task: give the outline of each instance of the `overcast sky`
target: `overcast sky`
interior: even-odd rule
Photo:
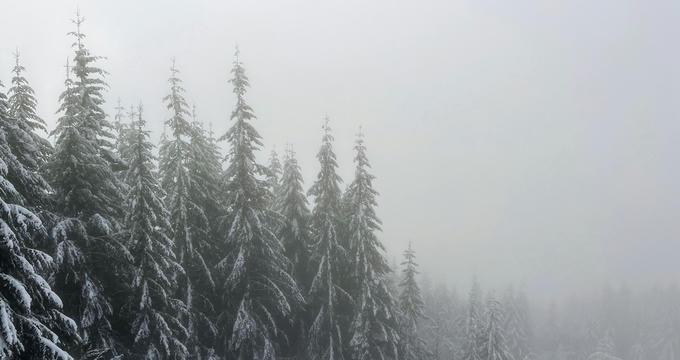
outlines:
[[[680,280],[680,44],[680,1],[587,0],[567,1],[517,0],[321,1],[20,1],[0,0],[0,79],[8,85],[15,46],[19,47],[29,80],[37,92],[40,113],[53,128],[72,40],[67,36],[77,5],[85,17],[86,46],[95,54],[108,57],[99,64],[109,72],[108,110],[119,97],[125,105],[144,101],[146,117],[157,138],[168,113],[163,104],[172,56],[177,59],[189,101],[196,104],[199,117],[221,133],[229,126],[228,116],[235,102],[227,81],[236,43],[253,86],[246,97],[259,117],[255,124],[266,144],[261,159],[274,147],[294,143],[309,187],[318,169],[316,157],[324,114],[330,115],[342,175],[347,184],[353,176],[352,144],[359,125],[363,126],[380,196],[378,213],[385,225],[381,238],[393,258],[412,240],[424,272],[466,291],[474,273],[487,288],[523,283],[536,299],[552,300],[570,293],[599,290],[605,283],[638,287]]]

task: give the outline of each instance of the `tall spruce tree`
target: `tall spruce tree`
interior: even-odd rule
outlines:
[[[308,202],[303,189],[303,180],[300,167],[293,149],[289,148],[286,152],[283,169],[276,206],[283,218],[283,223],[278,232],[279,237],[284,246],[286,255],[291,263],[290,273],[297,279],[300,286],[304,288],[308,287],[311,279],[308,269],[310,240],[310,212],[308,208]]]
[[[302,174],[292,147],[289,147],[286,151],[276,208],[279,209],[283,222],[278,231],[278,235],[284,247],[286,255],[290,262],[290,273],[296,280],[300,288],[308,288],[311,280],[311,275],[309,269],[310,213],[308,206],[308,201],[304,193]],[[304,309],[300,309],[294,314],[295,322],[289,331],[290,351],[300,355],[304,354],[309,320]]]
[[[43,119],[38,116],[36,112],[37,103],[34,92],[23,74],[26,70],[24,66],[20,63],[20,57],[18,49],[15,54],[15,65],[12,71],[13,75],[8,94],[9,113],[15,120],[18,128],[22,130],[27,137],[12,139],[19,141],[13,150],[24,166],[33,170],[43,165],[52,151],[52,146],[47,140],[37,133],[37,130],[46,131],[46,125]]]
[[[149,132],[144,129],[145,122],[142,116],[142,109],[140,104],[137,113],[138,118],[128,126],[130,145],[124,148],[123,155],[129,162],[125,180],[129,187],[126,223],[129,230],[128,246],[134,257],[134,273],[131,285],[132,295],[129,300],[129,306],[132,314],[131,329],[131,357],[142,359],[186,359],[189,355],[188,349],[183,343],[189,335],[177,317],[177,314],[184,312],[186,307],[182,301],[173,297],[177,288],[177,277],[173,275],[184,271],[176,259],[172,240],[168,233],[171,229],[168,212],[162,199],[163,192],[154,175],[154,158],[151,151],[153,147],[149,140]]]
[[[282,166],[278,154],[275,149],[271,150],[269,159],[268,168],[267,180],[269,188],[270,193],[273,195],[271,203],[272,209],[278,211],[276,198],[279,193],[280,183],[282,172]]]
[[[74,66],[70,69],[75,79],[67,77],[65,90],[60,97],[59,117],[56,128],[51,134],[56,137],[55,150],[47,165],[47,174],[54,189],[55,212],[65,217],[52,228],[52,235],[57,243],[55,285],[64,300],[65,312],[77,320],[84,346],[74,353],[83,359],[116,352],[110,319],[113,311],[112,299],[117,306],[124,298],[127,287],[122,280],[128,276],[130,254],[119,240],[120,222],[123,206],[122,185],[114,175],[111,166],[120,162],[116,155],[111,152],[110,125],[102,108],[104,90],[107,86],[103,79],[105,72],[94,64],[100,58],[90,54],[83,41],[86,36],[80,31],[84,19],[78,14],[75,20],[76,31],[69,33],[75,40],[73,46],[75,51]],[[109,294],[116,294],[115,298],[110,299]]]
[[[401,292],[399,296],[399,303],[403,318],[403,338],[401,342],[401,348],[402,358],[409,360],[414,360],[425,359],[429,355],[425,350],[425,343],[419,338],[418,325],[419,321],[424,317],[424,305],[419,286],[417,282],[416,277],[419,272],[417,268],[416,255],[410,242],[408,247],[404,252],[404,259],[402,263],[403,268],[402,273],[402,278],[399,284],[401,288]]]
[[[469,294],[467,314],[465,322],[465,329],[463,349],[463,360],[482,360],[482,355],[483,317],[481,306],[481,290],[479,284],[475,278]]]
[[[500,303],[492,295],[487,302],[487,310],[486,323],[484,327],[481,345],[481,355],[483,360],[514,360],[514,359],[507,346],[503,327],[504,319],[504,314]]]
[[[417,328],[417,323],[423,316],[423,302],[419,286],[417,282],[416,277],[419,272],[417,269],[418,266],[415,260],[416,256],[411,244],[409,241],[409,247],[403,252],[404,259],[402,263],[403,268],[402,273],[402,279],[400,283],[401,291],[399,299],[401,309],[407,321],[407,325],[412,328]]]
[[[529,313],[528,302],[523,292],[516,293],[513,289],[508,289],[503,299],[503,308],[505,316],[504,329],[507,342],[507,346],[512,355],[515,360],[523,360],[531,354],[530,347],[530,334],[531,328],[529,322]]]
[[[317,156],[321,166],[317,179],[308,192],[314,199],[314,206],[311,219],[311,266],[314,272],[309,290],[309,304],[313,318],[309,331],[307,356],[316,359],[340,360],[345,358],[343,336],[347,334],[347,319],[343,319],[342,303],[352,303],[351,296],[341,286],[341,266],[347,259],[347,250],[341,245],[342,224],[341,193],[339,185],[342,180],[336,171],[338,165],[332,144],[333,140],[328,118],[326,118],[323,128],[322,144]]]
[[[350,257],[354,297],[356,301],[352,326],[350,344],[353,359],[365,360],[372,359],[391,359],[398,358],[398,347],[399,341],[397,317],[395,311],[397,306],[388,287],[387,276],[391,270],[384,256],[384,246],[376,235],[381,223],[375,212],[377,191],[373,187],[374,176],[368,172],[370,167],[366,152],[363,136],[360,130],[355,145],[355,178],[347,190],[348,233],[350,248]]]
[[[266,168],[255,161],[255,152],[261,148],[261,137],[252,125],[255,116],[251,108],[245,101],[245,95],[249,82],[239,58],[239,52],[237,47],[230,81],[236,98],[236,106],[231,115],[233,126],[219,139],[228,141],[230,145],[228,156],[229,166],[226,172],[226,188],[229,210],[224,220],[225,252],[217,267],[221,277],[221,297],[223,304],[220,319],[223,344],[233,359],[273,359],[277,358],[276,345],[283,335],[281,321],[290,321],[293,310],[304,301],[295,281],[288,272],[289,262],[285,256],[282,244],[270,226],[275,215],[268,207],[268,200],[272,197],[263,178],[267,173]]]
[[[125,109],[122,105],[120,97],[118,98],[116,106],[114,108],[115,112],[114,116],[113,127],[116,133],[115,142],[114,146],[117,151],[120,156],[124,152],[120,149],[123,145],[125,137],[124,130],[125,124],[124,120],[125,114]]]
[[[205,259],[205,251],[211,248],[206,243],[205,230],[207,223],[204,211],[191,195],[195,180],[188,168],[191,150],[190,143],[194,130],[188,118],[190,114],[187,102],[184,97],[184,89],[178,76],[179,72],[173,59],[169,81],[171,91],[164,99],[172,115],[165,123],[171,132],[171,136],[161,143],[159,164],[162,188],[167,189],[166,203],[171,214],[173,241],[176,247],[177,259],[186,272],[180,281],[178,297],[187,304],[188,312],[181,318],[189,332],[188,349],[200,358],[213,356],[216,330],[212,317],[215,310],[211,299],[214,292],[214,283],[211,271]]]
[[[12,71],[13,75],[7,103],[7,114],[12,119],[5,124],[5,138],[10,149],[21,164],[25,174],[17,173],[18,168],[10,168],[6,178],[13,184],[17,191],[25,196],[25,205],[30,206],[42,207],[46,204],[50,188],[38,173],[53,150],[51,144],[37,132],[46,130],[45,123],[36,113],[37,102],[34,96],[34,92],[23,75],[25,68],[21,65],[18,50],[15,54],[15,65]]]
[[[52,289],[45,278],[52,272],[54,265],[52,257],[37,249],[37,240],[48,236],[47,231],[38,217],[31,211],[25,207],[26,197],[34,193],[42,193],[45,189],[37,190],[21,193],[8,177],[11,172],[16,178],[25,177],[21,183],[39,186],[45,183],[37,174],[26,168],[22,162],[13,152],[7,137],[7,129],[16,127],[19,120],[10,116],[6,95],[0,91],[0,359],[50,359],[69,360],[73,358],[65,351],[67,345],[78,340],[76,323],[62,312],[63,304],[61,299]]]
[[[200,237],[205,240],[200,243],[210,247],[201,250],[203,254],[215,254],[218,223],[218,218],[222,211],[222,197],[220,185],[222,172],[221,157],[218,147],[214,139],[206,131],[202,123],[197,119],[195,105],[192,111],[192,131],[190,136],[187,169],[191,180],[190,196],[202,211],[194,215],[193,223],[195,228],[201,232]],[[205,260],[214,265],[214,257]]]

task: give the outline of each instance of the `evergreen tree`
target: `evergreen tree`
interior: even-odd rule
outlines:
[[[29,136],[14,140],[21,140],[15,145],[24,145],[21,147],[17,146],[13,151],[25,167],[30,168],[34,170],[45,163],[52,150],[52,145],[35,131],[39,130],[46,131],[46,125],[43,119],[38,116],[36,112],[37,101],[36,101],[33,90],[24,76],[25,67],[20,64],[20,56],[18,50],[15,54],[15,65],[12,71],[13,75],[11,85],[8,92],[9,113],[16,121],[17,127]]]
[[[486,323],[483,332],[481,351],[482,359],[487,360],[514,360],[514,358],[507,347],[503,328],[504,316],[500,303],[491,296],[487,303],[487,310]]]
[[[145,122],[142,117],[141,104],[137,112],[138,119],[129,126],[130,146],[124,149],[124,157],[129,160],[129,168],[126,174],[126,182],[130,189],[128,195],[126,224],[129,230],[128,246],[134,256],[134,276],[131,284],[132,292],[129,304],[133,317],[131,324],[132,345],[131,353],[134,358],[145,359],[186,359],[189,354],[183,342],[188,334],[175,315],[185,311],[186,307],[182,301],[172,297],[177,286],[177,278],[174,274],[183,272],[181,265],[176,261],[172,240],[166,233],[171,229],[169,214],[161,197],[162,191],[154,175],[153,166],[152,146],[148,139],[150,133],[144,129]]]
[[[25,69],[20,63],[18,49],[15,55],[15,65],[12,71],[13,75],[6,110],[8,119],[4,125],[5,136],[8,146],[22,166],[21,169],[27,173],[17,173],[18,167],[10,168],[6,178],[13,184],[17,191],[25,196],[26,205],[43,207],[46,203],[50,187],[38,173],[52,151],[52,145],[36,131],[45,129],[45,123],[36,113],[37,102],[34,96],[34,92],[23,75]]]
[[[52,134],[56,139],[55,150],[47,165],[47,174],[55,191],[54,195],[55,211],[66,217],[53,226],[52,235],[57,243],[55,285],[64,300],[66,314],[77,319],[84,346],[79,352],[80,358],[98,357],[107,352],[115,352],[115,344],[110,321],[113,309],[109,294],[116,294],[114,301],[116,305],[124,300],[127,287],[122,282],[128,275],[130,255],[118,238],[123,205],[122,185],[113,174],[111,165],[121,163],[111,151],[109,124],[102,108],[105,83],[102,76],[106,73],[94,64],[99,58],[90,54],[83,42],[85,36],[80,30],[83,19],[78,15],[75,21],[76,31],[70,33],[74,38],[75,66],[69,70],[75,75],[73,80],[67,77],[65,90],[60,97],[60,117]]]
[[[310,275],[307,270],[309,258],[310,230],[310,212],[308,208],[308,201],[304,193],[301,170],[298,164],[295,153],[292,148],[287,150],[279,190],[277,206],[283,218],[283,223],[278,233],[280,239],[284,246],[286,255],[290,261],[292,266],[290,272],[298,281],[300,286],[309,287]]]
[[[303,189],[303,181],[300,168],[294,152],[291,147],[286,152],[277,205],[283,219],[283,224],[279,227],[278,235],[283,245],[291,266],[289,270],[301,288],[307,288],[311,280],[308,269],[309,261],[310,225],[310,213],[308,207],[308,202]],[[294,315],[295,321],[288,336],[290,340],[292,351],[298,354],[304,354],[304,350],[308,320],[304,311],[299,311]]]
[[[267,179],[270,192],[273,196],[271,204],[272,209],[278,211],[276,197],[279,193],[280,183],[282,172],[282,166],[277,153],[275,149],[272,149],[269,160]]]
[[[40,180],[28,179],[23,180],[23,184],[45,184],[39,176],[27,169],[10,148],[6,129],[16,126],[17,119],[10,116],[6,96],[0,91],[0,358],[17,359],[30,359],[45,358],[64,360],[73,358],[65,351],[65,345],[77,341],[77,325],[73,320],[62,313],[63,303],[59,296],[52,290],[45,277],[50,274],[54,265],[52,257],[37,249],[36,243],[38,239],[47,237],[47,231],[38,217],[24,206],[27,194],[19,192],[7,176],[10,172],[17,177],[21,176],[30,177]],[[28,195],[45,190],[29,191]]]
[[[397,348],[399,341],[397,318],[395,313],[396,305],[387,285],[387,275],[391,271],[384,256],[384,247],[375,233],[380,230],[380,222],[375,212],[377,191],[373,189],[374,176],[368,172],[370,165],[368,161],[362,133],[360,131],[355,146],[356,155],[354,160],[356,164],[355,178],[348,188],[346,197],[347,201],[348,229],[352,274],[356,303],[352,325],[350,344],[353,359],[375,359],[398,358]]]
[[[530,342],[529,337],[530,331],[528,301],[523,293],[517,294],[510,288],[503,299],[503,305],[505,317],[504,329],[507,341],[508,348],[516,360],[524,360],[530,353]]]
[[[340,236],[342,232],[341,194],[339,185],[341,178],[336,174],[337,163],[335,154],[332,147],[333,137],[326,117],[321,148],[317,155],[321,168],[316,180],[308,192],[314,199],[314,207],[311,219],[311,265],[315,272],[309,290],[309,304],[314,318],[309,331],[308,357],[316,359],[334,359],[339,360],[345,358],[343,337],[347,332],[346,320],[342,318],[341,307],[343,302],[352,302],[351,296],[341,287],[341,265],[347,260],[347,251],[341,244]]]
[[[403,358],[407,360],[417,360],[426,358],[428,355],[425,349],[424,342],[419,338],[418,331],[418,323],[424,316],[423,309],[424,305],[419,286],[416,280],[416,275],[419,273],[417,269],[418,266],[415,260],[415,252],[412,248],[411,242],[404,254],[404,260],[401,264],[404,266],[402,279],[400,283],[401,291],[399,298],[400,308],[404,319],[403,330],[404,338],[401,343]]]
[[[220,139],[228,141],[231,147],[228,154],[229,166],[226,172],[226,189],[230,211],[225,218],[225,254],[216,267],[222,276],[221,294],[224,305],[220,314],[222,337],[229,353],[236,359],[262,359],[272,360],[276,358],[275,342],[283,335],[281,325],[282,320],[290,321],[292,312],[304,302],[295,280],[288,272],[290,266],[282,245],[270,225],[275,214],[268,208],[267,203],[271,196],[265,181],[260,178],[267,174],[266,168],[255,161],[255,152],[261,148],[261,137],[252,125],[255,116],[250,106],[245,103],[245,95],[249,82],[236,49],[231,81],[236,95],[236,106],[231,115],[233,125]]]
[[[418,265],[415,261],[415,253],[410,242],[408,248],[404,253],[404,260],[401,264],[404,266],[402,279],[400,286],[402,289],[400,296],[400,301],[401,309],[407,321],[407,325],[411,328],[416,328],[418,322],[423,316],[423,302],[420,290],[416,280],[416,276],[419,272],[417,269]]]
[[[125,136],[124,135],[124,129],[125,125],[124,120],[125,113],[125,109],[122,105],[120,97],[117,101],[117,104],[114,108],[115,112],[113,124],[116,133],[115,144],[115,148],[120,156],[123,152],[121,148],[123,145]]]
[[[211,298],[214,292],[214,285],[212,273],[203,255],[210,249],[205,236],[207,221],[204,211],[191,195],[195,180],[191,176],[187,162],[190,158],[191,149],[190,142],[195,130],[187,118],[190,114],[184,95],[184,89],[178,76],[179,72],[173,59],[169,81],[171,91],[164,99],[172,115],[165,123],[172,133],[170,138],[161,143],[160,154],[161,186],[167,190],[166,204],[170,207],[173,241],[176,247],[177,259],[185,271],[185,275],[180,281],[179,296],[186,304],[188,311],[182,319],[189,333],[189,342],[187,346],[199,358],[213,356],[213,344],[217,332],[211,316],[215,310]]]
[[[202,123],[197,120],[195,106],[192,112],[192,129],[190,136],[187,166],[188,173],[191,180],[190,196],[202,211],[195,214],[192,220],[193,225],[200,233],[200,238],[206,240],[201,243],[207,244],[211,247],[203,249],[202,254],[214,254],[216,241],[219,216],[222,212],[220,200],[222,200],[220,185],[222,169],[219,149],[214,139],[205,130]]]
[[[106,73],[93,63],[100,57],[91,55],[83,43],[85,35],[79,30],[84,19],[78,16],[75,22],[77,26],[76,31],[70,33],[75,39],[75,65],[70,69],[76,79],[66,79],[66,89],[61,95],[59,112],[63,114],[58,120],[56,129],[50,134],[57,137],[57,145],[48,167],[50,182],[56,190],[56,202],[64,215],[73,216],[98,214],[110,220],[120,219],[122,215],[122,197],[120,185],[117,181],[112,181],[111,160],[118,158],[111,153],[111,145],[109,140],[111,127],[101,106],[104,102],[103,91],[107,86],[102,77]]]
[[[469,294],[468,311],[465,326],[465,336],[463,350],[463,360],[482,360],[482,344],[481,342],[483,322],[481,311],[481,290],[479,284],[475,278]]]

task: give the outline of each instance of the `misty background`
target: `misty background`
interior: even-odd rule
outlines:
[[[281,152],[287,142],[295,145],[308,187],[318,170],[317,154],[324,114],[330,115],[341,172],[346,182],[352,178],[352,144],[359,125],[363,127],[380,197],[378,213],[384,224],[381,239],[396,259],[411,240],[418,254],[422,271],[433,278],[466,290],[475,274],[486,288],[522,283],[534,301],[552,301],[568,294],[599,292],[605,284],[642,288],[679,281],[680,221],[679,119],[680,73],[680,1],[572,1],[565,3],[539,1],[224,1],[160,2],[114,1],[3,1],[0,7],[0,79],[7,86],[16,46],[39,102],[38,112],[53,129],[58,97],[63,88],[66,58],[73,53],[68,36],[77,6],[85,17],[86,42],[94,54],[109,57],[98,64],[109,72],[108,110],[110,115],[118,97],[127,106],[143,101],[147,120],[156,141],[169,114],[163,103],[171,59],[175,56],[190,102],[196,105],[199,119],[212,125],[217,135],[226,131],[234,101],[227,79],[237,42],[252,86],[246,97],[259,117],[255,124],[266,142],[260,157],[265,160],[273,146]]]

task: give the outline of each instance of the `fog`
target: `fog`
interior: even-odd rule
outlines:
[[[680,2],[615,0],[555,2],[537,1],[219,1],[2,1],[0,8],[0,79],[7,86],[17,47],[38,100],[38,112],[53,129],[68,56],[72,56],[71,21],[78,6],[86,19],[83,28],[91,52],[108,58],[98,63],[109,72],[106,110],[111,114],[117,98],[127,105],[143,102],[147,121],[156,141],[169,114],[163,103],[171,59],[176,58],[190,103],[196,105],[199,118],[220,134],[227,130],[234,99],[228,79],[236,43],[252,83],[247,98],[258,118],[255,123],[266,145],[258,157],[264,160],[274,146],[280,151],[289,143],[295,145],[307,188],[320,167],[315,156],[319,146],[324,115],[330,116],[341,173],[346,185],[353,178],[352,145],[359,126],[363,128],[374,175],[383,230],[379,236],[397,262],[409,241],[417,251],[422,273],[466,292],[474,275],[485,288],[500,288],[510,284],[523,285],[533,300],[546,304],[574,294],[598,294],[606,284],[643,290],[679,281],[680,225],[679,109],[680,83]]]

